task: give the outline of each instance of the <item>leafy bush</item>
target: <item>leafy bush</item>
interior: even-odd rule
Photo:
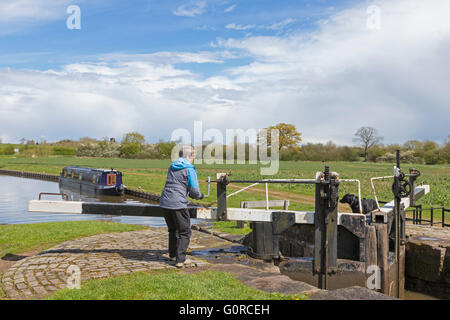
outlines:
[[[76,148],[68,147],[54,147],[53,150],[53,154],[56,155],[65,155],[69,156],[70,155],[76,155],[77,151]]]
[[[156,148],[156,144],[143,144],[141,148],[141,153],[136,156],[136,158],[143,159],[159,159],[160,157]]]
[[[176,143],[174,142],[161,142],[157,143],[155,148],[158,155],[160,159],[170,159],[172,150],[175,147]]]
[[[400,153],[400,158],[401,162],[406,163],[411,163],[420,164],[424,163],[424,160],[418,157],[416,157],[414,151],[410,150],[408,150]],[[396,154],[394,153],[389,153],[389,152],[381,156],[376,159],[376,162],[380,162],[395,163],[396,159]]]
[[[300,151],[295,149],[289,149],[281,151],[281,160],[293,160],[316,161],[359,161],[359,148],[350,147],[346,146],[341,147],[336,145],[330,141],[325,144],[317,143],[318,144],[308,143],[302,146]]]
[[[99,144],[101,157],[111,158],[120,156],[120,151],[121,149],[120,144],[116,143],[118,142],[108,141],[101,141]]]
[[[104,157],[108,158],[117,157],[121,154],[121,149],[120,144],[115,142],[101,141],[99,142],[90,142],[84,143],[79,146],[76,151],[76,156],[97,157]]]
[[[88,142],[88,143],[81,144],[77,149],[76,155],[79,156],[83,156],[92,157],[99,156],[99,147],[97,143]]]
[[[7,155],[13,155],[15,154],[15,150],[13,149],[15,149],[13,145],[7,145],[3,147],[2,154]]]
[[[138,143],[125,143],[127,144],[122,144],[121,149],[120,147],[122,157],[130,158],[134,158],[135,157],[141,153],[141,145]]]
[[[132,143],[136,143],[142,146],[143,145],[145,144],[145,137],[141,134],[137,132],[131,132],[133,133],[128,133],[127,132],[121,142],[123,146],[124,145]]]
[[[440,158],[438,152],[437,152],[433,150],[429,150],[424,153],[424,157],[425,163],[431,165],[440,163]]]

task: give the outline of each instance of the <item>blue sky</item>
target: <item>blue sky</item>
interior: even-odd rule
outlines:
[[[262,128],[280,122],[292,123],[301,131],[305,142],[324,142],[332,140],[340,144],[351,144],[353,135],[359,126],[376,126],[386,143],[402,143],[411,139],[429,139],[443,141],[447,138],[450,113],[450,97],[441,84],[450,81],[450,21],[445,13],[450,11],[450,1],[392,0],[361,1],[351,0],[245,0],[182,0],[172,1],[138,0],[130,2],[115,0],[14,0],[0,0],[0,140],[16,142],[22,138],[54,140],[87,136],[99,138],[112,136],[119,137],[130,131],[141,131],[150,142],[169,139],[174,129],[182,128],[192,129],[194,121],[202,120],[205,128],[236,129]],[[77,4],[81,10],[81,30],[68,30],[66,8]],[[369,6],[379,8],[381,25],[376,30],[368,28]],[[335,125],[323,126],[322,119],[332,119]],[[409,123],[400,130],[395,127],[400,123]],[[93,121],[93,115],[99,116],[103,121]]]
[[[89,58],[101,54],[114,52],[129,53],[150,53],[162,51],[199,51],[212,50],[211,45],[218,37],[227,38],[248,35],[277,35],[314,29],[318,20],[323,19],[340,9],[350,6],[355,1],[317,0],[302,1],[296,0],[275,1],[271,0],[257,0],[235,1],[227,0],[205,1],[175,1],[135,0],[131,3],[118,0],[102,1],[71,1],[67,4],[78,4],[81,10],[81,30],[70,30],[66,28],[66,20],[69,15],[65,13],[66,6],[59,7],[54,19],[34,22],[18,21],[16,27],[10,27],[11,31],[1,36],[0,54],[4,57],[11,56],[0,61],[0,67],[44,69],[57,67],[62,64]],[[176,13],[183,5],[186,12]],[[240,61],[230,61],[230,65],[237,65]],[[197,71],[208,72],[208,68],[203,68]],[[201,8],[199,13],[195,13],[195,8]],[[193,16],[186,16],[191,9]],[[209,64],[209,68],[218,67]],[[282,23],[288,23],[283,28]]]

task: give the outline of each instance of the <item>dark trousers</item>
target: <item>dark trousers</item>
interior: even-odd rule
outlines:
[[[176,263],[184,262],[186,259],[186,252],[188,248],[190,240],[191,235],[190,216],[188,209],[180,209],[176,210],[164,209],[164,216],[166,223],[168,227],[169,235],[169,257],[176,257]]]

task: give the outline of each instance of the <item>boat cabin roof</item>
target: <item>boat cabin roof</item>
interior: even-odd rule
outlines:
[[[106,173],[120,173],[120,172],[114,169],[102,169],[86,168],[75,166],[66,166],[68,167],[64,167],[63,170],[72,170],[80,172],[89,172]]]

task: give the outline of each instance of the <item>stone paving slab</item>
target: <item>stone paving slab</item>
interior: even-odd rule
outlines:
[[[439,226],[416,225],[408,224],[406,227],[406,236],[412,240],[415,238],[423,238],[422,241],[427,241],[426,237],[429,238],[429,241],[432,241],[445,242],[449,245],[450,239],[450,228],[443,228]]]
[[[398,299],[369,289],[357,286],[333,290],[321,290],[310,294],[310,299],[313,300],[398,300]]]
[[[93,279],[103,278],[136,272],[175,268],[173,264],[169,259],[167,254],[168,238],[167,228],[150,228],[146,230],[127,232],[97,235],[65,242],[33,256],[20,260],[4,273],[2,280],[3,288],[8,298],[17,299],[37,299],[49,294],[56,290],[64,288],[73,283],[73,276],[70,272],[79,268],[81,282]],[[213,236],[193,230],[189,249],[194,250],[227,245],[230,243]],[[200,267],[208,265],[206,261],[193,256],[189,256],[193,263],[187,267]]]
[[[233,273],[236,277],[246,285],[255,289],[267,292],[276,292],[286,294],[296,294],[305,293],[309,294],[315,292],[320,291],[318,288],[303,282],[293,280],[287,276],[280,274],[279,268],[275,267],[270,271],[259,270],[248,266],[235,264],[216,264],[209,269],[214,270]]]

